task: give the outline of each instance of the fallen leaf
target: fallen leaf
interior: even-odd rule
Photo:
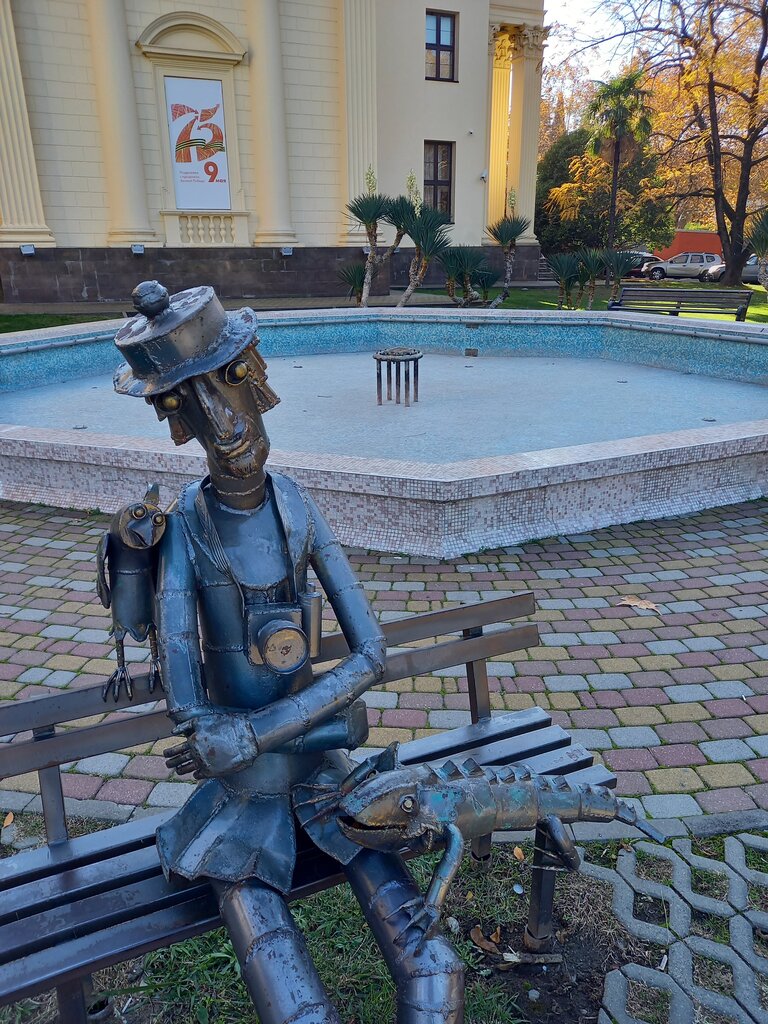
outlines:
[[[472,891],[468,891],[466,895],[466,900],[471,902],[474,898],[474,894]]]
[[[500,926],[497,925],[496,929],[491,933],[490,938],[491,941],[498,944],[501,940],[501,933]]]
[[[515,846],[513,850],[513,854],[516,859],[520,862],[525,862],[525,854],[521,847]]]
[[[488,940],[484,935],[479,925],[475,925],[470,932],[470,937],[475,945],[479,948],[490,953],[499,954],[499,949],[496,943]]]
[[[625,606],[636,607],[644,609],[658,611],[658,606],[650,600],[631,595],[622,598],[618,603],[619,606]]]
[[[12,824],[14,820],[14,812],[8,812],[3,821],[2,827],[5,828]]]

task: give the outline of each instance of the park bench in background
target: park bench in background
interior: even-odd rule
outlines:
[[[86,1024],[90,973],[217,927],[220,922],[216,898],[207,883],[164,880],[155,846],[155,829],[171,812],[138,819],[78,838],[68,839],[60,766],[81,758],[154,741],[170,735],[171,724],[161,703],[148,693],[146,676],[136,678],[133,702],[123,697],[106,708],[118,712],[96,725],[72,728],[67,724],[105,711],[99,686],[6,704],[0,711],[0,735],[32,732],[32,736],[0,747],[0,778],[38,771],[48,845],[0,861],[0,1006],[56,987],[61,1020],[71,1024]],[[412,764],[472,755],[481,765],[525,764],[541,774],[568,775],[570,780],[613,787],[617,781],[540,708],[491,715],[486,660],[538,644],[536,624],[509,625],[509,620],[534,613],[533,594],[525,592],[498,599],[405,618],[384,625],[389,649],[384,683],[459,665],[466,665],[472,724],[401,745],[402,763]],[[343,882],[338,864],[307,843],[299,847],[291,900]],[[528,927],[533,938],[543,944],[551,932],[555,873],[534,866],[543,862],[538,852],[534,859]],[[336,660],[348,653],[342,635],[325,636],[318,664]],[[472,855],[481,860],[490,856],[490,836],[476,842]],[[546,848],[548,833],[537,829],[536,848]]]
[[[750,289],[694,287],[690,288],[671,286],[634,285],[622,287],[618,300],[609,300],[608,309],[631,312],[654,313],[676,316],[686,313],[696,315],[713,314],[734,316],[737,321],[745,321],[752,294]]]

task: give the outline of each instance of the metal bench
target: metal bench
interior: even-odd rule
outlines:
[[[215,928],[220,922],[216,898],[207,884],[165,881],[155,847],[155,829],[171,812],[137,819],[74,839],[68,838],[66,812],[75,808],[62,795],[61,766],[78,759],[168,737],[171,725],[162,704],[148,694],[146,677],[136,677],[133,703],[124,698],[105,707],[98,686],[8,704],[0,710],[0,734],[33,733],[0,747],[0,778],[38,771],[48,845],[0,861],[0,1006],[56,987],[61,1020],[71,1024],[86,1024],[90,975],[94,971]],[[459,665],[466,665],[472,724],[404,744],[399,752],[404,763],[438,762],[466,753],[485,766],[524,763],[538,773],[569,776],[571,780],[613,787],[617,781],[540,708],[491,715],[486,660],[538,644],[536,624],[509,625],[509,620],[534,613],[533,594],[525,592],[499,599],[401,619],[384,625],[390,649],[384,683]],[[344,881],[337,864],[306,842],[299,849],[291,899],[299,898]],[[550,938],[555,873],[541,868],[541,853],[534,855],[528,929],[534,946],[542,947]],[[348,651],[342,635],[324,637],[319,663],[337,660]],[[490,836],[475,842],[472,856],[481,861],[490,857]],[[85,727],[71,727],[68,723],[109,711],[104,721]],[[545,849],[549,833],[537,830],[535,847]]]
[[[608,309],[635,312],[664,314],[677,317],[681,314],[704,315],[733,315],[737,321],[745,321],[752,294],[751,289],[695,287],[689,288],[674,286],[633,285],[622,287],[618,300],[609,300]]]

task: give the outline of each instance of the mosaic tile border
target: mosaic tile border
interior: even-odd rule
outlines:
[[[768,420],[439,465],[273,450],[269,466],[288,472],[312,491],[344,543],[378,550],[447,557],[528,540],[662,516],[671,516],[760,497],[768,493]],[[170,502],[184,483],[205,474],[205,462],[199,447],[191,445],[178,449],[169,441],[92,434],[86,442],[73,432],[0,424],[0,498],[110,512],[143,491],[150,480],[160,481],[162,500]]]

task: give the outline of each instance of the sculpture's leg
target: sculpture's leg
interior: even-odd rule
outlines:
[[[362,909],[395,983],[397,991],[397,1024],[462,1024],[464,1017],[464,964],[448,941],[440,934],[428,939],[415,951],[419,934],[415,928],[404,945],[398,945],[395,940],[403,932],[414,913],[414,909],[398,911],[404,905],[420,898],[421,894],[399,857],[365,849],[345,868],[350,885]]]
[[[212,884],[219,898],[220,910],[242,968],[242,976],[262,1024],[340,1024],[340,1019],[319,978],[303,937],[280,893],[252,879],[233,885],[213,880]]]

